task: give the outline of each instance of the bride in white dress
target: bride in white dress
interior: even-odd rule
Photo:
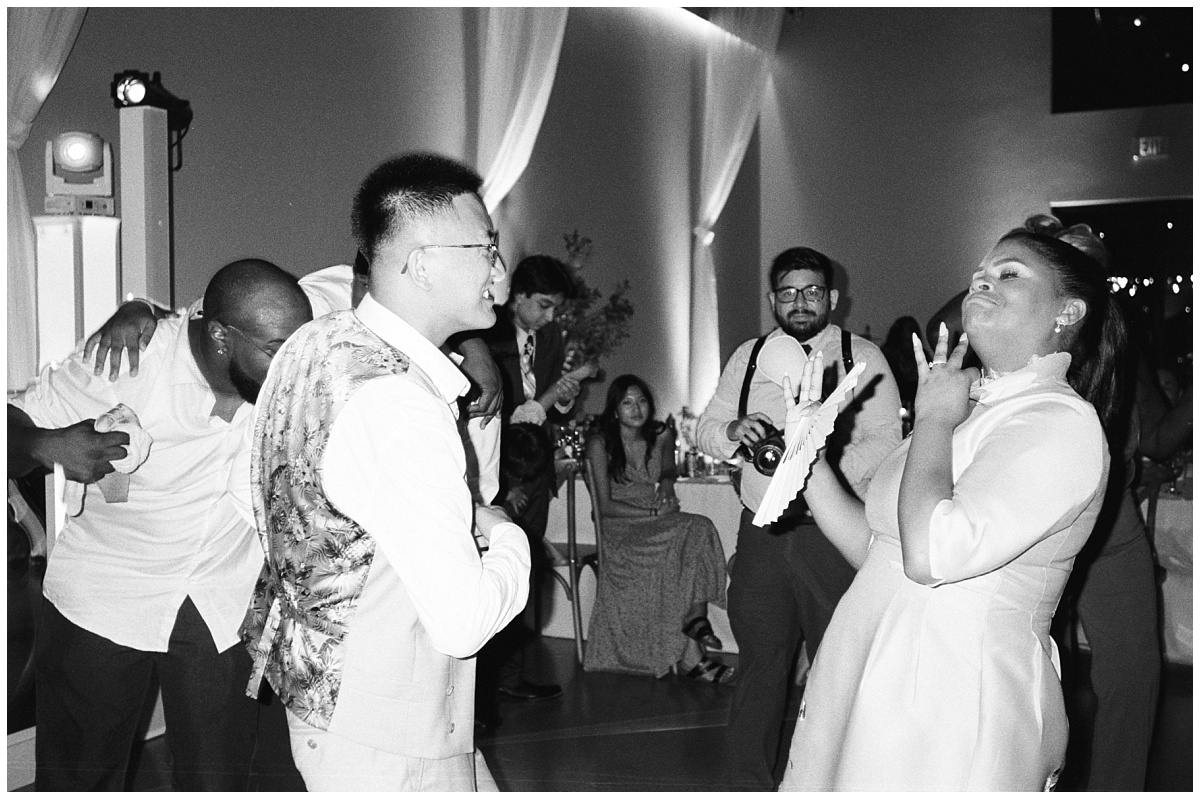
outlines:
[[[964,338],[949,356],[944,325],[931,366],[916,343],[920,377],[913,434],[877,469],[864,504],[844,492],[823,460],[818,460],[804,494],[819,524],[859,572],[834,614],[809,676],[781,790],[1042,790],[1053,786],[1063,763],[1068,735],[1056,650],[1048,628],[1075,557],[1090,533],[1102,502],[1109,458],[1103,427],[1122,401],[1119,359],[1124,343],[1124,324],[1110,297],[1108,275],[1087,250],[1103,246],[1084,225],[1065,230],[1054,217],[1041,216],[1004,236],[976,270],[963,306]],[[821,387],[802,384],[800,403],[790,414],[800,418]],[[961,368],[969,339],[984,369]]]

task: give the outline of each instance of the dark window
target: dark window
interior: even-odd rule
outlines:
[[[1172,104],[1192,102],[1192,8],[1062,8],[1052,10],[1052,113],[1058,113]]]

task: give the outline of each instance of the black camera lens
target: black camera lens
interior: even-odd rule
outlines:
[[[753,446],[751,452],[751,460],[757,471],[765,476],[772,476],[776,470],[783,456],[785,448],[784,436],[775,428],[769,427],[767,431],[767,435]]]

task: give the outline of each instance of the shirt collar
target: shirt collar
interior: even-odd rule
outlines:
[[[203,374],[191,348],[190,340],[192,334],[191,319],[184,318],[179,320],[182,329],[177,334],[174,353],[168,360],[171,370],[170,384],[174,385],[189,384],[198,384],[211,393],[211,388]]]
[[[428,376],[447,403],[452,403],[469,390],[469,382],[465,376],[445,354],[403,319],[376,301],[367,292],[354,312],[358,320],[386,342],[409,357],[411,361]]]
[[[1058,352],[1041,357],[1035,355],[1026,366],[1018,370],[992,378],[982,377],[971,387],[970,398],[983,404],[993,404],[1027,390],[1036,384],[1051,381],[1065,384],[1065,377],[1071,362],[1071,355],[1067,352]]]

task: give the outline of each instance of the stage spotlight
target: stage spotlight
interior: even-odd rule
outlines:
[[[193,118],[192,110],[188,101],[175,96],[162,85],[160,72],[155,72],[152,77],[143,72],[134,69],[115,74],[111,86],[111,91],[115,107],[120,108],[130,106],[147,105],[164,109],[168,112],[168,126],[171,131],[176,132],[182,137]]]
[[[146,86],[149,82],[149,76],[144,73],[128,71],[115,76],[113,94],[118,106],[140,104],[145,99],[146,91]]]
[[[68,132],[59,135],[53,141],[53,162],[56,169],[63,172],[80,173],[94,172],[103,165],[104,141],[98,135],[82,132]]]
[[[45,211],[50,214],[114,215],[115,210],[112,195],[112,147],[100,137],[91,133],[73,131],[61,134],[46,143],[45,163],[46,173]]]

